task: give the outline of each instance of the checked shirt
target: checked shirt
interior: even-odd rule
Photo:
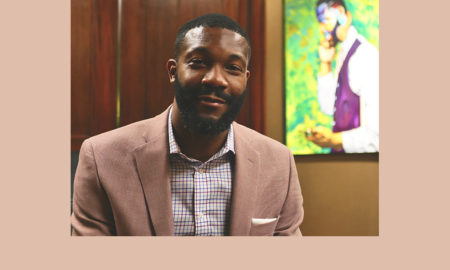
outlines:
[[[168,123],[168,132],[170,153],[169,158],[169,172],[171,187],[174,228],[174,234],[177,236],[222,236],[228,234],[230,215],[232,184],[232,165],[234,162],[234,148],[233,129],[231,125],[224,146],[214,155],[210,159],[203,163],[195,159],[188,157],[182,153],[174,137],[171,118],[172,114],[172,107],[169,112]]]

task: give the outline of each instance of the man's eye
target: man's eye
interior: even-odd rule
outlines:
[[[192,69],[201,69],[205,68],[207,64],[205,60],[200,58],[193,58],[188,61],[188,66]]]
[[[193,60],[192,58],[189,62],[192,64],[199,65],[204,64],[204,63],[203,59],[199,59],[195,58]]]
[[[227,68],[232,71],[237,72],[242,72],[242,68],[240,66],[234,65],[229,65]]]

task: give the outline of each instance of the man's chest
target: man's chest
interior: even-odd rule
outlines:
[[[175,235],[225,235],[229,222],[232,188],[232,165],[229,159],[224,158],[205,163],[197,163],[187,161],[177,156],[170,158],[170,164],[169,175],[170,181]]]

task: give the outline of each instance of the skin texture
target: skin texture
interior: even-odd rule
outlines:
[[[248,44],[244,37],[230,30],[219,28],[197,27],[187,32],[178,59],[168,59],[167,66],[170,83],[174,84],[176,80],[180,90],[185,91],[190,95],[189,105],[196,113],[198,117],[215,122],[220,121],[222,116],[227,113],[245,92],[247,81],[250,75],[248,68]],[[206,161],[220,149],[224,143],[229,130],[227,129],[217,134],[202,134],[184,124],[181,110],[175,97],[172,114],[172,120],[175,137],[183,153],[202,162]]]
[[[326,21],[319,23],[319,28],[322,34],[322,39],[319,46],[319,55],[320,63],[319,72],[322,77],[332,72],[331,63],[334,60],[336,53],[335,43],[331,41],[326,40],[324,34],[327,31],[331,32],[335,28],[336,20],[332,14],[327,12],[326,17]],[[322,126],[318,126],[307,131],[306,135],[306,139],[322,147],[326,147],[333,148],[339,152],[342,148],[342,135],[340,132],[334,133],[329,129]],[[351,26],[352,16],[350,12],[345,12],[344,6],[338,6],[337,9],[341,15],[345,14],[347,18],[345,24],[337,27],[336,34],[339,42],[345,40],[347,36],[348,30]]]

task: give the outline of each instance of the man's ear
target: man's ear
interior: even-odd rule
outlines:
[[[175,80],[175,77],[176,73],[177,63],[175,59],[169,59],[167,63],[167,69],[169,77],[170,84],[171,82],[172,84]]]
[[[246,79],[248,80],[250,76],[250,71],[248,70],[246,70]]]

